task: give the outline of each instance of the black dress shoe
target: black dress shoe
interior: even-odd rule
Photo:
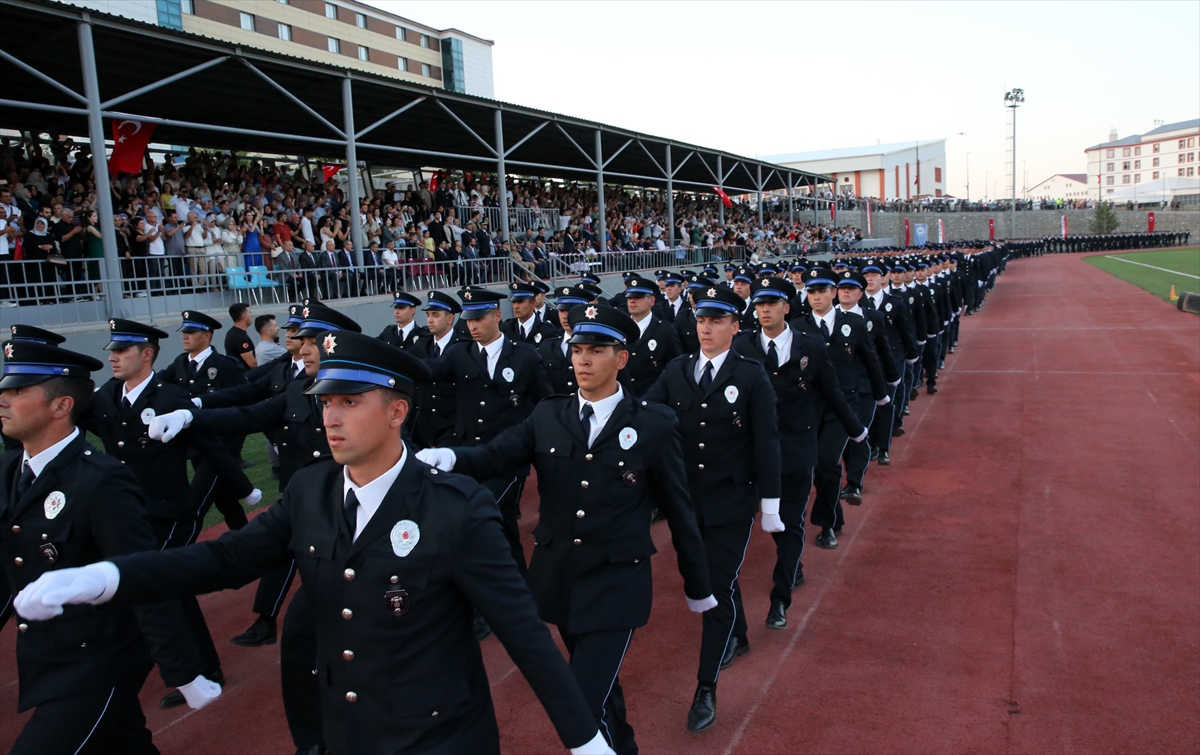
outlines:
[[[841,489],[839,493],[839,500],[844,500],[848,497],[849,485]]]
[[[795,588],[802,585],[806,582],[802,568],[800,568],[797,572],[792,584],[792,587]]]
[[[490,626],[484,618],[480,614],[476,613],[474,621],[474,630],[477,641],[481,642],[491,635],[492,633]]]
[[[905,429],[901,426],[897,426],[893,428],[892,435],[893,438],[903,437],[906,433]]]
[[[851,485],[847,485],[842,492],[842,496],[849,505],[862,505],[862,490],[861,486]]]
[[[275,620],[268,617],[260,616],[247,631],[231,639],[231,643],[241,646],[250,647],[256,647],[275,644],[277,640],[277,628]]]
[[[715,721],[716,711],[716,684],[699,683],[697,687],[687,720],[687,728],[690,733],[699,733],[711,728]]]
[[[881,451],[878,456],[877,461],[878,465],[888,466],[891,464],[889,455],[887,451]]]
[[[776,600],[772,600],[770,608],[765,623],[765,627],[773,629],[783,629],[787,627],[786,609],[785,609],[782,601]]]
[[[948,350],[949,353],[951,354],[955,353],[955,348],[954,346],[950,346]]]
[[[910,410],[906,404],[902,412],[902,416],[910,416],[911,414]]]
[[[747,654],[750,648],[747,640],[732,635],[726,647],[719,669],[724,670],[730,667],[733,663],[736,657]]]
[[[944,358],[943,360],[939,360],[939,370],[945,370],[945,363]]]
[[[915,387],[911,389],[909,399],[912,400],[916,400],[919,395],[918,389],[919,388]]]
[[[927,393],[931,395],[938,393],[938,388],[934,385],[928,385],[927,388]]]
[[[841,525],[833,529],[833,535],[836,537],[841,537],[843,529]]]
[[[879,456],[880,452],[878,448],[872,447],[870,451],[869,460],[876,460]]]
[[[822,529],[818,535],[815,542],[818,547],[826,549],[834,549],[838,547],[838,543],[836,537],[832,529]]]

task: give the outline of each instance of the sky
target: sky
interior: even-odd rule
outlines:
[[[1017,112],[1017,194],[1056,173],[1086,173],[1085,147],[1105,141],[1114,127],[1121,138],[1154,129],[1156,120],[1171,123],[1200,117],[1200,2],[835,2],[511,2],[367,0],[372,5],[431,27],[452,27],[492,41],[495,95],[498,100],[564,114],[751,157],[920,139],[947,138],[947,188],[953,196],[967,196],[968,162],[971,197],[1010,195],[1005,183],[1009,127],[1003,94],[1016,86],[1025,90],[1026,103]]]

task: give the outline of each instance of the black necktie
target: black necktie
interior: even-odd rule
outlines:
[[[776,370],[779,366],[778,354],[775,341],[771,339],[769,342],[767,358],[767,368],[771,370]]]
[[[189,366],[188,368],[190,377],[194,378],[198,375],[199,369],[199,363],[195,360],[189,360]]]
[[[591,403],[585,403],[581,411],[580,416],[581,425],[585,441],[589,441],[591,430],[591,418],[594,414],[594,409]]]
[[[122,413],[128,412],[131,408],[131,404],[127,396],[123,396],[121,400],[121,409]]]
[[[435,338],[434,347],[434,357],[437,358],[441,356],[442,352],[442,348]]]
[[[825,341],[828,343],[831,337],[831,333],[827,323],[823,318],[820,322],[820,328]]]
[[[343,505],[343,516],[353,539],[357,526],[357,511],[359,504],[355,491],[351,489],[346,494]]]
[[[702,393],[707,393],[713,380],[713,365],[711,361],[707,361],[703,369],[699,384]]]
[[[23,464],[21,473],[16,483],[16,487],[14,497],[14,503],[20,500],[24,495],[31,488],[36,477],[29,463],[26,460]]]

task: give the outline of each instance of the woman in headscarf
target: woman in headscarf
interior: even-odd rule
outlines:
[[[50,232],[49,220],[39,213],[24,240],[24,246],[26,263],[26,282],[31,288],[31,293],[27,298],[35,299],[43,303],[54,303],[56,295],[57,266],[47,261],[51,254],[57,254],[57,247]]]

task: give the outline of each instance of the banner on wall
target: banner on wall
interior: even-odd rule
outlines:
[[[929,241],[927,224],[921,223],[913,224],[913,244],[917,246],[923,246],[927,245]]]
[[[905,217],[904,222],[905,246],[911,246],[910,223],[909,219]]]
[[[1065,238],[1068,234],[1068,217],[1064,214],[1061,218],[1061,236]]]
[[[937,228],[938,244],[945,243],[944,220],[940,218],[937,221]]]
[[[988,221],[989,236],[989,240],[995,240],[995,223],[993,218],[989,218]]]
[[[1148,232],[1155,232],[1155,213],[1152,211],[1148,213],[1147,219],[1148,225]]]

